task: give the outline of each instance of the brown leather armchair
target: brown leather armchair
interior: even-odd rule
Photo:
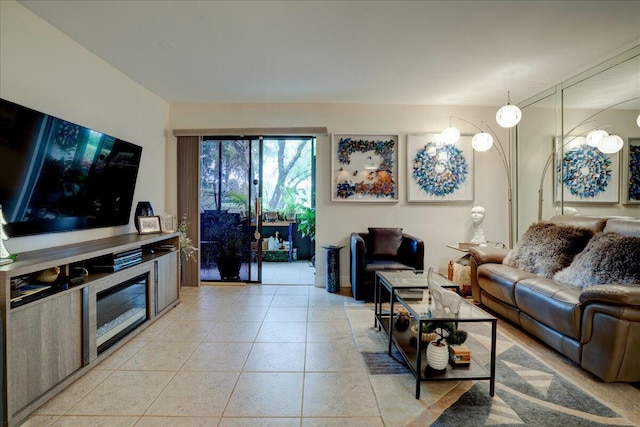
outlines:
[[[424,244],[422,240],[404,233],[401,228],[369,228],[369,232],[358,232],[350,234],[350,278],[353,296],[355,300],[373,301],[374,291],[375,272],[379,270],[424,270]]]

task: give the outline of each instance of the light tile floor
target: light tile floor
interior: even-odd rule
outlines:
[[[406,375],[392,381],[389,375],[368,375],[361,355],[352,335],[344,305],[354,301],[349,295],[329,294],[323,288],[304,286],[245,285],[241,286],[206,286],[182,289],[180,304],[39,409],[28,419],[27,426],[220,426],[374,427],[406,425],[457,383],[430,383],[422,388],[421,400],[413,399],[413,377]],[[498,321],[501,331],[631,421],[640,424],[640,391],[629,384],[604,384],[570,363],[563,357],[506,322]],[[371,310],[358,310],[356,321],[371,325],[373,317]]]
[[[324,288],[309,286],[288,286],[249,285],[245,286],[206,286],[182,289],[180,304],[39,409],[27,421],[30,426],[313,426],[383,426],[375,394],[360,354],[354,343],[344,309],[345,300],[353,301],[349,296],[327,293]]]
[[[290,263],[286,262],[264,262],[262,265],[262,284],[288,285],[314,285],[315,281],[315,269],[308,260],[301,260]]]

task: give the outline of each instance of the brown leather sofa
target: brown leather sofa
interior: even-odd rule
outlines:
[[[640,382],[640,284],[607,284],[591,286],[583,289],[502,264],[509,250],[485,247],[470,249],[473,300],[514,323],[573,361],[605,382]],[[626,236],[640,237],[640,220],[621,219],[580,216],[555,216],[549,222],[590,228],[594,231],[614,232]]]

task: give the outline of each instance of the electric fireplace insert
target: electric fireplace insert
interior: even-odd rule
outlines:
[[[97,294],[97,350],[99,354],[110,347],[143,323],[149,318],[147,302],[148,274],[145,273]]]

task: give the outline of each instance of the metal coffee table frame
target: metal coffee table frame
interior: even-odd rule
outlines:
[[[386,289],[389,297],[397,290],[404,290],[410,293],[414,293],[418,298],[422,298],[422,292],[428,288],[427,272],[420,270],[396,270],[392,271],[377,271],[375,276],[374,289],[374,301],[375,323],[379,330],[383,327],[389,336],[388,347],[388,352],[391,353],[392,347],[392,340],[393,330],[388,329],[388,324],[382,321],[382,319],[388,319],[389,313],[382,312],[382,304],[384,303],[382,295],[382,288]],[[389,298],[390,313],[394,313],[394,306],[395,298]],[[458,285],[451,283],[451,286],[445,286],[446,288],[457,289]]]
[[[497,319],[463,298],[459,313],[452,314],[445,310],[435,310],[433,306],[422,304],[422,290],[428,288],[426,274],[414,274],[410,272],[377,272],[374,297],[375,322],[380,330],[381,326],[389,336],[389,347],[388,352],[390,356],[394,343],[416,379],[416,400],[420,397],[420,381],[451,381],[474,380],[490,380],[490,396],[494,397],[495,389],[495,370]],[[418,323],[418,330],[422,330],[423,323],[435,321],[462,323],[491,322],[491,336],[490,365],[488,370],[472,358],[471,363],[468,367],[453,367],[448,365],[446,370],[435,375],[426,375],[423,366],[423,361],[425,350],[421,339],[417,339],[417,346],[413,347],[410,343],[413,334],[408,330],[400,332],[394,329],[393,320],[393,312],[394,302],[398,303],[406,309],[412,317],[412,321]],[[390,292],[389,302],[390,306],[389,314],[382,311],[382,286]]]
[[[375,276],[374,289],[374,302],[375,324],[379,329],[383,327],[389,336],[388,347],[388,352],[391,353],[392,347],[392,339],[393,331],[389,329],[388,321],[389,313],[384,313],[382,309],[383,300],[382,299],[382,287],[386,289],[390,297],[397,289],[410,289],[422,296],[421,290],[428,289],[427,277],[427,273],[422,271],[401,270],[399,271],[377,271]],[[393,314],[395,298],[389,298],[390,307],[389,312]]]

